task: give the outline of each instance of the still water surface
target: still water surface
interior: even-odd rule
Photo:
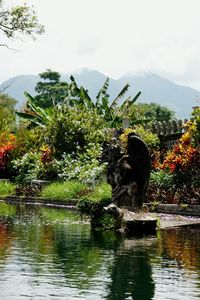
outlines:
[[[38,207],[12,206],[0,202],[0,300],[43,299],[93,299],[121,300],[126,299],[142,300],[157,299],[186,300],[200,299],[200,228],[172,229],[158,232],[157,236],[139,238],[127,237],[110,233],[95,233],[91,232],[89,224],[82,222],[79,215],[71,211]]]

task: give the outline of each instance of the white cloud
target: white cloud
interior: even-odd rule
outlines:
[[[0,48],[1,59],[0,64],[0,82],[14,75],[25,73],[38,73],[48,68],[52,68],[63,73],[67,73],[85,67],[97,69],[112,77],[118,77],[125,73],[134,73],[140,71],[151,71],[168,78],[200,89],[200,82],[198,83],[200,64],[199,54],[200,46],[200,35],[199,31],[200,23],[199,13],[200,5],[199,0],[151,0],[100,0],[60,0],[56,1],[38,0],[30,0],[26,2],[35,6],[41,23],[45,25],[46,30],[45,34],[39,37],[36,42],[26,41],[20,44],[20,52],[14,53],[6,49]],[[7,0],[7,2],[16,4],[18,1]],[[25,2],[19,0],[19,4]]]

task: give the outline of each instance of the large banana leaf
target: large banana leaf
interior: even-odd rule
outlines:
[[[20,117],[30,121],[33,124],[38,125],[43,127],[47,126],[45,125],[52,120],[52,108],[43,108],[40,106],[40,102],[29,94],[30,93],[25,92],[24,94],[25,94],[27,101],[27,107],[29,111],[23,112],[16,112],[16,114]]]
[[[123,97],[124,97],[125,94],[128,90],[130,86],[128,82],[119,93],[117,96],[112,102],[110,106],[110,108],[114,108],[118,103],[119,100]]]
[[[78,96],[80,93],[80,89],[79,89],[74,77],[71,75],[70,78],[71,82],[69,88],[70,91],[72,96]]]
[[[82,87],[80,87],[80,99],[82,99],[83,103],[84,106],[88,109],[94,108],[94,104],[90,97],[89,96],[87,91]]]
[[[44,120],[38,116],[37,115],[35,116],[28,113],[22,112],[16,112],[16,116],[17,115],[22,118],[27,120],[35,124],[36,125],[38,125],[42,127],[45,127]]]
[[[135,103],[141,94],[141,91],[139,91],[134,98],[130,97],[129,97],[125,100],[121,106],[121,107],[122,112],[125,106],[126,108],[131,106],[131,105]]]
[[[102,87],[99,91],[96,97],[97,100],[96,101],[95,105],[97,108],[100,102],[101,102],[103,97],[105,97],[109,98],[109,95],[107,93],[109,85],[109,78],[107,77]]]
[[[42,107],[42,105],[41,101],[40,101],[37,99],[33,97],[27,92],[25,90],[24,94],[26,98],[27,102],[27,107],[31,106],[36,107]]]

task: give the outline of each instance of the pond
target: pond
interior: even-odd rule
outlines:
[[[81,220],[79,214],[68,210],[18,205],[17,206],[0,203],[0,299],[8,300],[35,299],[105,299],[114,300],[129,299],[140,300],[155,299],[160,300],[164,299],[185,300],[200,299],[200,228],[187,228],[158,231],[157,236],[139,237],[129,237],[108,232],[91,232],[89,223]]]

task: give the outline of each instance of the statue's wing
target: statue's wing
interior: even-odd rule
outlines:
[[[141,165],[145,159],[146,162],[147,161],[151,158],[150,157],[149,153],[148,148],[145,142],[137,136],[135,135],[131,135],[131,133],[128,137],[128,151],[129,159],[130,161],[135,163],[136,161],[140,160]]]

